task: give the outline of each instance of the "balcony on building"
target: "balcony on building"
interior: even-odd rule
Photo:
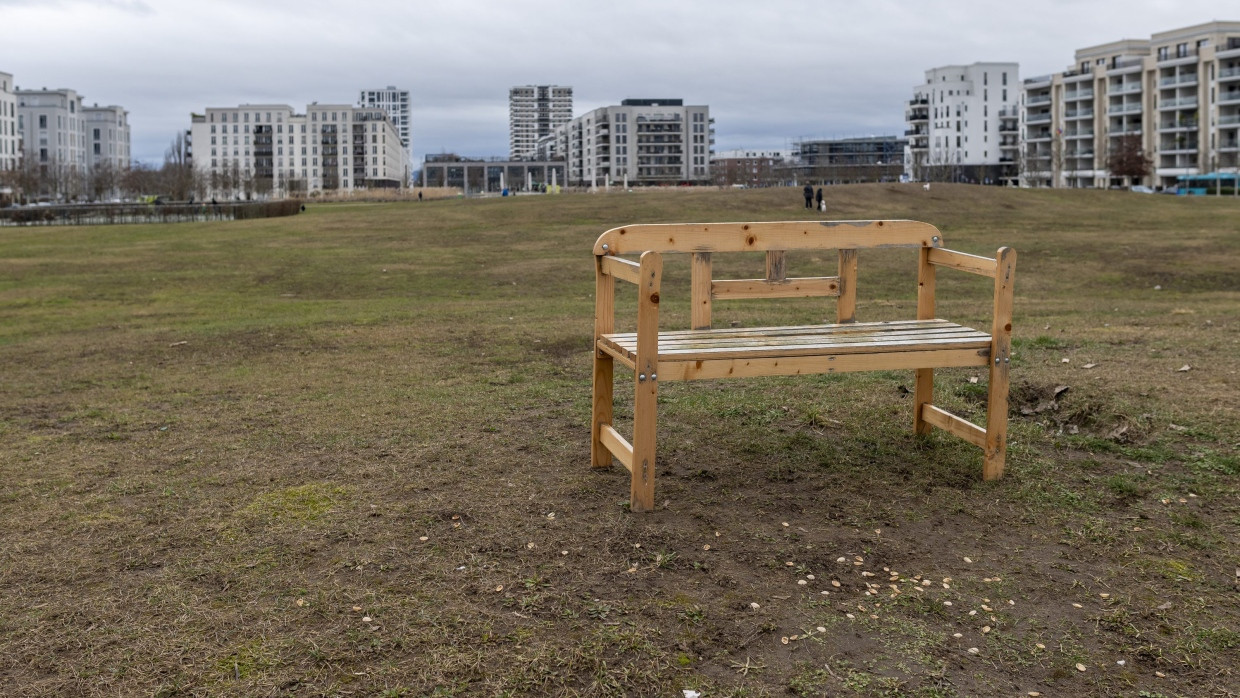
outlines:
[[[1093,107],[1082,107],[1075,109],[1069,109],[1065,110],[1065,120],[1083,119],[1092,117],[1094,113]]]
[[[1240,89],[1233,89],[1225,91],[1220,90],[1218,96],[1218,104],[1221,105],[1240,104]]]
[[[1240,80],[1240,65],[1224,68],[1220,69],[1218,73],[1218,82],[1221,83],[1230,82]]]
[[[1142,106],[1140,102],[1128,102],[1130,103],[1113,104],[1108,107],[1108,114],[1129,114],[1140,113],[1142,110]]]
[[[1052,75],[1049,74],[1045,75],[1027,78],[1022,82],[1025,90],[1036,89],[1042,87],[1049,87],[1052,81]]]
[[[1075,101],[1085,99],[1091,99],[1094,95],[1094,90],[1091,88],[1079,88],[1075,90],[1065,90],[1064,95],[1065,101]]]
[[[909,112],[906,120],[911,123],[914,122],[925,121],[929,121],[929,111],[926,109],[915,109]]]
[[[1178,97],[1160,100],[1158,106],[1160,111],[1184,108],[1187,107],[1194,108],[1198,106],[1198,96],[1189,96],[1187,97]],[[1240,90],[1237,93],[1237,99],[1240,100]]]
[[[1131,57],[1118,60],[1112,65],[1107,68],[1107,75],[1124,75],[1132,73],[1139,73],[1144,63],[1144,59],[1140,57]]]
[[[1173,115],[1169,115],[1160,120],[1159,128],[1159,132],[1189,131],[1198,129],[1199,124],[1198,119],[1194,116],[1186,116],[1182,115],[1177,118]]]
[[[1037,95],[1031,95],[1027,98],[1026,103],[1027,106],[1032,106],[1050,103],[1052,97],[1048,94],[1039,94]]]
[[[1026,124],[1036,124],[1049,123],[1053,117],[1049,110],[1044,112],[1033,114],[1033,113],[1026,115]]]
[[[1176,75],[1164,76],[1159,79],[1159,87],[1167,87],[1181,85],[1187,86],[1196,85],[1198,81],[1198,77],[1195,71]]]
[[[1166,55],[1157,55],[1157,64],[1161,67],[1169,67],[1196,63],[1198,56],[1196,48],[1191,46],[1187,46],[1185,51],[1168,51]]]

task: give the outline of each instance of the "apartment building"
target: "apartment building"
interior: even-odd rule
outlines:
[[[0,171],[13,170],[18,168],[21,160],[20,141],[18,132],[17,101],[12,74],[0,72]]]
[[[799,141],[797,162],[791,169],[797,181],[832,184],[897,181],[906,169],[906,153],[910,147],[910,140],[892,135]]]
[[[128,121],[128,111],[119,106],[113,105],[101,107],[97,105],[81,108],[87,165],[91,171],[104,166],[118,172],[127,168],[131,160],[130,128]]]
[[[709,160],[714,183],[718,185],[729,186],[762,187],[780,183],[787,163],[794,159],[794,150],[752,150],[738,149],[715,153]]]
[[[411,168],[409,155],[385,109],[334,104],[311,103],[302,114],[285,104],[245,104],[235,107],[209,108],[202,114],[191,114],[190,140],[193,145],[193,165],[212,197],[229,199],[310,194],[323,191],[348,191],[371,188],[398,188],[408,184]]]
[[[1018,122],[1021,92],[1018,64],[1013,62],[979,62],[968,65],[951,65],[925,70],[925,83],[914,88],[914,96],[905,109],[906,135],[909,141],[906,157],[908,175],[915,180],[934,179],[956,181],[994,182],[1016,180],[1019,145]]]
[[[361,90],[357,106],[372,109],[377,108],[385,111],[396,130],[403,146],[411,153],[410,128],[410,94],[408,90],[402,90],[392,85],[385,88]]]
[[[527,85],[510,88],[509,100],[510,157],[513,161],[536,158],[539,140],[549,136],[555,129],[572,120],[573,94],[572,87],[548,85]]]
[[[16,90],[18,117],[18,128],[24,151],[24,158],[39,167],[41,171],[57,182],[76,179],[87,171],[86,144],[81,98],[73,89]]]
[[[682,99],[625,99],[618,105],[599,108],[575,118],[557,129],[553,138],[549,139],[547,157],[566,160],[570,185],[594,187],[604,186],[614,182],[632,185],[706,184],[711,182],[710,158],[714,141],[713,120],[706,105],[684,105]]]
[[[1176,186],[1179,177],[1219,172],[1236,173],[1240,166],[1240,22],[1216,21],[1153,34],[1149,39],[1127,39],[1076,50],[1074,65],[1062,73],[1031,78],[1024,82],[1024,184],[1033,186],[1101,187],[1143,184],[1164,187]],[[1151,163],[1149,173],[1143,177],[1121,176],[1108,168],[1112,155],[1137,144]]]

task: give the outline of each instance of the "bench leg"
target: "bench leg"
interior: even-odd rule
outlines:
[[[922,406],[933,403],[933,368],[925,368],[915,370],[914,413],[914,433],[920,435],[928,435],[932,430],[932,426],[922,418]]]
[[[633,462],[631,482],[631,512],[645,512],[652,511],[654,506],[655,452],[657,393],[657,380],[649,378],[642,380],[635,378],[636,387],[634,407],[633,446]]]
[[[1005,361],[991,363],[989,377],[987,414],[983,463],[983,480],[996,480],[1002,477],[1005,461],[1009,382],[1009,364]]]
[[[613,417],[614,361],[612,357],[596,350],[593,365],[593,394],[591,446],[591,463],[594,468],[609,467],[612,461],[612,453],[601,443],[601,430],[603,425],[612,423]]]

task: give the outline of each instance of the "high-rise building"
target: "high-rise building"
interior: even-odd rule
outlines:
[[[557,129],[545,155],[552,159],[566,159],[570,184],[593,187],[625,182],[632,185],[687,184],[709,183],[711,179],[710,160],[714,138],[713,122],[705,105],[685,106],[682,99],[625,99],[617,106],[602,107],[575,118]]]
[[[1031,78],[1024,82],[1024,183],[1031,186],[1103,187],[1142,184],[1166,187],[1176,186],[1181,176],[1240,172],[1240,21],[1216,21],[1153,34],[1149,39],[1122,40],[1077,50],[1073,66],[1062,73]],[[1111,155],[1136,148],[1151,161],[1149,173],[1141,178],[1110,171]]]
[[[358,103],[358,107],[383,109],[398,133],[402,145],[411,153],[410,130],[410,94],[408,90],[402,90],[392,85],[385,88],[361,90]]]
[[[194,168],[204,179],[210,195],[219,199],[298,195],[320,191],[402,187],[408,184],[411,169],[409,155],[385,109],[312,103],[302,115],[286,105],[243,104],[236,107],[206,109],[204,114],[192,114],[190,134]]]
[[[914,97],[906,108],[907,135],[909,139],[907,160],[908,173],[914,180],[935,179],[958,181],[1014,181],[1017,175],[1016,158],[1018,146],[1015,128],[1021,91],[1018,64],[1010,62],[979,62],[968,65],[956,65],[933,68],[925,72],[925,83],[914,88]]]
[[[0,71],[0,171],[18,169],[21,156],[17,112],[17,101],[12,75]]]
[[[552,134],[554,130],[572,119],[572,87],[542,85],[538,86],[528,85],[511,88],[509,98],[510,126],[510,158],[514,160],[530,159],[535,157],[539,140]]]

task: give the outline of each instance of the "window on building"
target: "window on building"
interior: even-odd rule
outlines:
[[[40,129],[47,129],[47,115],[39,115],[38,123]]]
[[[1008,75],[1005,71],[1002,74],[1002,85],[1006,86],[1008,83]]]

